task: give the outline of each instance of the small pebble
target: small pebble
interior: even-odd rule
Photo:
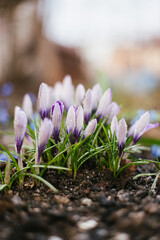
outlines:
[[[133,212],[129,213],[129,217],[133,220],[132,221],[136,223],[136,225],[139,225],[144,221],[145,215],[144,211],[141,211],[137,212]]]
[[[26,206],[26,203],[17,195],[16,195],[12,197],[12,201],[14,205],[18,208],[22,208]]]
[[[79,233],[79,234],[75,236],[74,240],[89,240],[90,239],[88,234],[86,233]]]
[[[89,230],[94,228],[98,225],[97,221],[96,221],[92,219],[89,220],[81,222],[78,223],[78,226],[80,230]]]
[[[115,205],[115,201],[111,199],[112,200],[108,200],[105,195],[101,195],[98,200],[99,200],[100,205],[103,207],[107,207],[108,208],[116,206]]]
[[[47,239],[50,240],[64,240],[60,237],[56,236],[51,236]]]
[[[97,229],[95,232],[95,236],[96,235],[98,239],[101,238],[107,237],[108,235],[108,231],[106,229],[100,228],[101,229]]]
[[[84,205],[88,206],[88,207],[92,205],[92,203],[93,203],[91,199],[87,198],[83,198],[81,201],[82,205]]]
[[[93,185],[91,189],[93,191],[99,191],[99,187],[97,185]]]
[[[112,238],[110,239],[113,240],[130,240],[130,236],[126,233],[116,233],[116,235]]]
[[[150,214],[155,213],[158,211],[158,207],[157,204],[153,203],[151,203],[147,204],[144,208],[144,210],[148,213],[152,213]]]
[[[159,237],[155,236],[152,236],[152,237],[147,240],[159,240]]]
[[[58,195],[55,195],[54,197],[57,203],[66,204],[68,204],[70,200],[68,199],[70,198],[62,196]]]
[[[160,195],[157,195],[156,198],[157,202],[160,203]]]
[[[30,212],[35,213],[41,213],[41,209],[37,207],[35,208],[30,209]]]
[[[129,200],[129,196],[130,196],[128,192],[125,192],[124,194],[123,190],[122,190],[118,192],[117,196],[120,201],[128,201]]]
[[[138,190],[136,194],[134,195],[137,197],[141,199],[146,197],[148,195],[148,191],[144,190]]]

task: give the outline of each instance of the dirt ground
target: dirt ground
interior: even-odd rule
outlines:
[[[130,177],[129,181],[127,177],[130,175],[129,169],[118,179],[114,182],[111,172],[107,170],[99,171],[96,169],[83,169],[78,175],[75,181],[70,176],[63,174],[58,174],[54,171],[47,171],[44,177],[59,190],[58,194],[53,192],[41,183],[39,187],[36,186],[34,180],[26,177],[23,189],[19,189],[17,182],[7,194],[1,193],[0,196],[0,240],[107,240],[160,240],[160,183],[158,182],[156,188],[149,194],[150,189],[153,182],[154,178],[150,177],[145,177],[134,180]],[[138,166],[135,174],[143,172],[154,171],[153,166]]]

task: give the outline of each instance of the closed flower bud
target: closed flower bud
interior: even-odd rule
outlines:
[[[71,76],[67,75],[67,77],[66,75],[63,81],[62,92],[62,100],[64,104],[64,106],[66,110],[66,112],[73,103],[74,88],[72,82]]]
[[[76,123],[76,110],[74,106],[70,106],[67,113],[66,124],[66,128],[68,135],[71,131],[73,135],[73,132],[74,134]]]
[[[57,100],[62,100],[62,96],[63,88],[62,83],[58,81],[57,83],[56,81],[56,85],[55,83],[53,90],[54,94],[54,98]]]
[[[44,118],[46,119],[42,120],[39,130],[38,139],[38,158],[36,160],[36,164],[39,164],[40,162],[40,158],[47,144],[52,133],[52,124],[51,120],[48,119],[48,118]]]
[[[90,120],[92,108],[92,90],[90,89],[88,89],[85,95],[84,102],[83,101],[84,113],[84,119],[86,124],[88,124],[89,120]]]
[[[25,112],[20,108],[16,106],[15,108],[14,123],[15,139],[16,150],[18,154],[20,154],[24,138],[26,129],[27,129],[27,117]],[[18,163],[20,168],[23,168],[23,166],[21,158],[18,155]]]
[[[121,156],[122,153],[125,146],[126,138],[127,130],[127,126],[126,122],[124,118],[122,118],[119,122],[118,128],[117,137],[119,152],[119,156]]]
[[[29,95],[30,94],[25,94],[23,100],[22,107],[26,114],[29,120],[30,119],[31,119],[33,115],[33,107],[31,99]]]
[[[48,117],[50,110],[51,107],[50,102],[50,94],[48,85],[44,83],[41,83],[40,88],[39,86],[38,101],[38,111],[42,119],[46,118],[47,117]]]
[[[149,124],[149,120],[150,116],[148,111],[144,113],[130,128],[128,132],[128,134],[129,138],[132,134],[133,136],[133,142],[136,143],[141,137],[144,133],[151,129],[159,126],[159,123],[152,124],[150,122]]]
[[[109,107],[109,111],[108,115],[107,124],[109,124],[112,120],[114,116],[117,116],[120,110],[120,106],[115,102],[112,102]]]
[[[84,132],[84,138],[88,137],[88,136],[93,134],[95,132],[97,125],[97,119],[92,119],[88,124],[86,127],[85,131]]]
[[[53,127],[53,136],[55,140],[56,144],[58,141],[60,131],[61,123],[64,107],[63,103],[59,101],[55,101],[57,102],[52,106],[51,114],[51,118]]]
[[[116,116],[114,116],[111,123],[111,133],[113,138],[114,134],[114,132],[117,137],[118,129],[118,121]]]
[[[112,100],[112,92],[110,88],[103,94],[103,95],[100,100],[96,114],[96,116],[100,116],[98,118],[98,120],[101,120],[99,119],[103,117],[104,119],[108,113],[108,109],[110,104]]]
[[[79,137],[83,126],[84,116],[82,105],[81,107],[80,105],[76,111],[76,119],[75,134],[75,138],[77,141]]]
[[[76,103],[76,107],[77,106],[81,105],[85,95],[85,89],[83,85],[84,84],[78,84],[76,88],[75,99]]]
[[[96,111],[98,103],[102,95],[102,90],[99,83],[97,83],[97,84],[93,86],[92,91],[92,110]]]

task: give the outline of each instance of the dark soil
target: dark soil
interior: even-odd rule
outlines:
[[[1,193],[0,196],[0,240],[91,240],[104,240],[108,239],[113,240],[160,240],[160,183],[158,182],[156,188],[148,196],[154,178],[150,177],[145,177],[133,180],[130,173],[131,169],[126,171],[118,180],[114,181],[110,171],[104,170],[100,172],[96,169],[88,170],[84,170],[78,173],[76,180],[64,174],[59,175],[53,171],[46,172],[45,178],[60,191],[57,195],[41,183],[37,188],[32,178],[26,178],[23,189],[19,189],[17,183],[7,194]],[[153,171],[152,167],[143,166],[137,168],[136,173]]]

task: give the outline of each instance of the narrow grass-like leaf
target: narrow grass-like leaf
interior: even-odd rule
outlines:
[[[19,167],[16,161],[12,155],[4,146],[0,144],[0,148],[2,148],[7,154],[11,159],[13,162],[17,170],[19,170]]]
[[[13,181],[17,179],[16,178],[20,177],[21,176],[29,176],[34,178],[40,181],[46,185],[48,187],[54,192],[57,193],[58,191],[56,188],[47,181],[41,177],[37,175],[29,173],[19,173],[21,174],[17,174],[19,175],[15,177]],[[11,185],[10,186],[11,188]]]
[[[5,190],[3,189],[8,188],[7,184],[0,184],[0,191]]]
[[[135,162],[137,161],[129,163],[120,168],[115,177],[117,178],[120,173],[126,168],[130,166],[137,165],[149,164],[150,163],[150,159],[149,161],[147,160],[138,160],[140,161]]]
[[[137,175],[133,177],[133,181],[134,180],[140,177],[151,176],[156,176],[158,174],[156,173],[140,173],[142,174],[137,174]]]
[[[0,178],[3,185],[4,183],[4,175],[3,177],[2,172],[0,168]]]
[[[158,172],[151,187],[150,193],[155,189],[158,179],[160,175],[160,172]]]

